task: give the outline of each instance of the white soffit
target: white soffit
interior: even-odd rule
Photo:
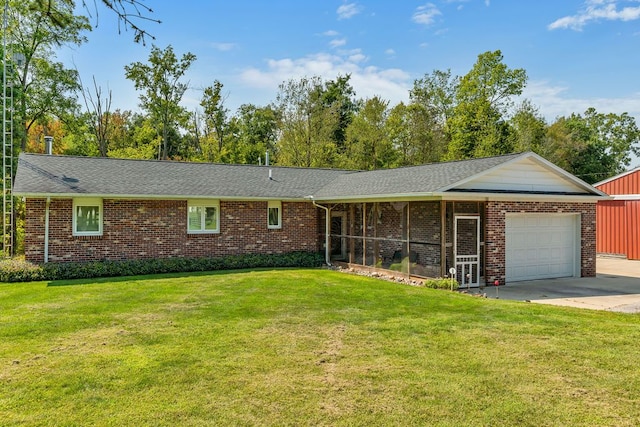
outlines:
[[[546,161],[534,155],[521,157],[501,165],[484,173],[471,178],[453,187],[448,191],[463,190],[476,190],[522,192],[563,193],[572,193],[591,194],[595,192],[588,185],[576,179],[572,179],[570,175],[560,172],[553,167],[549,167]]]

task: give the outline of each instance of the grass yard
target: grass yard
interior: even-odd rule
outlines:
[[[640,421],[640,316],[487,299],[390,283],[326,270],[283,270],[269,271],[176,275],[52,283],[0,284],[0,425],[66,425],[189,426],[211,425],[340,426],[368,425],[513,426],[636,426]]]

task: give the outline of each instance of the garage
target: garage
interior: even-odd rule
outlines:
[[[505,220],[506,282],[579,276],[578,262],[580,258],[579,249],[579,215],[573,214],[532,214],[507,214]]]

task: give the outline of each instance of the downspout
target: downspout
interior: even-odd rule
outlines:
[[[313,198],[313,196],[308,196],[311,200],[314,206],[320,208],[324,209],[326,213],[325,218],[325,263],[329,266],[331,266],[329,247],[330,235],[330,214],[331,208],[330,208],[317,204]]]
[[[49,253],[48,255],[49,249],[49,223],[50,201],[50,197],[47,197],[46,201],[45,212],[45,219],[44,242],[44,263],[48,263]]]

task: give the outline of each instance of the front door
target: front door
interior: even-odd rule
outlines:
[[[456,276],[461,288],[468,287],[478,287],[480,280],[480,216],[456,216],[454,228],[454,256],[455,260]]]

